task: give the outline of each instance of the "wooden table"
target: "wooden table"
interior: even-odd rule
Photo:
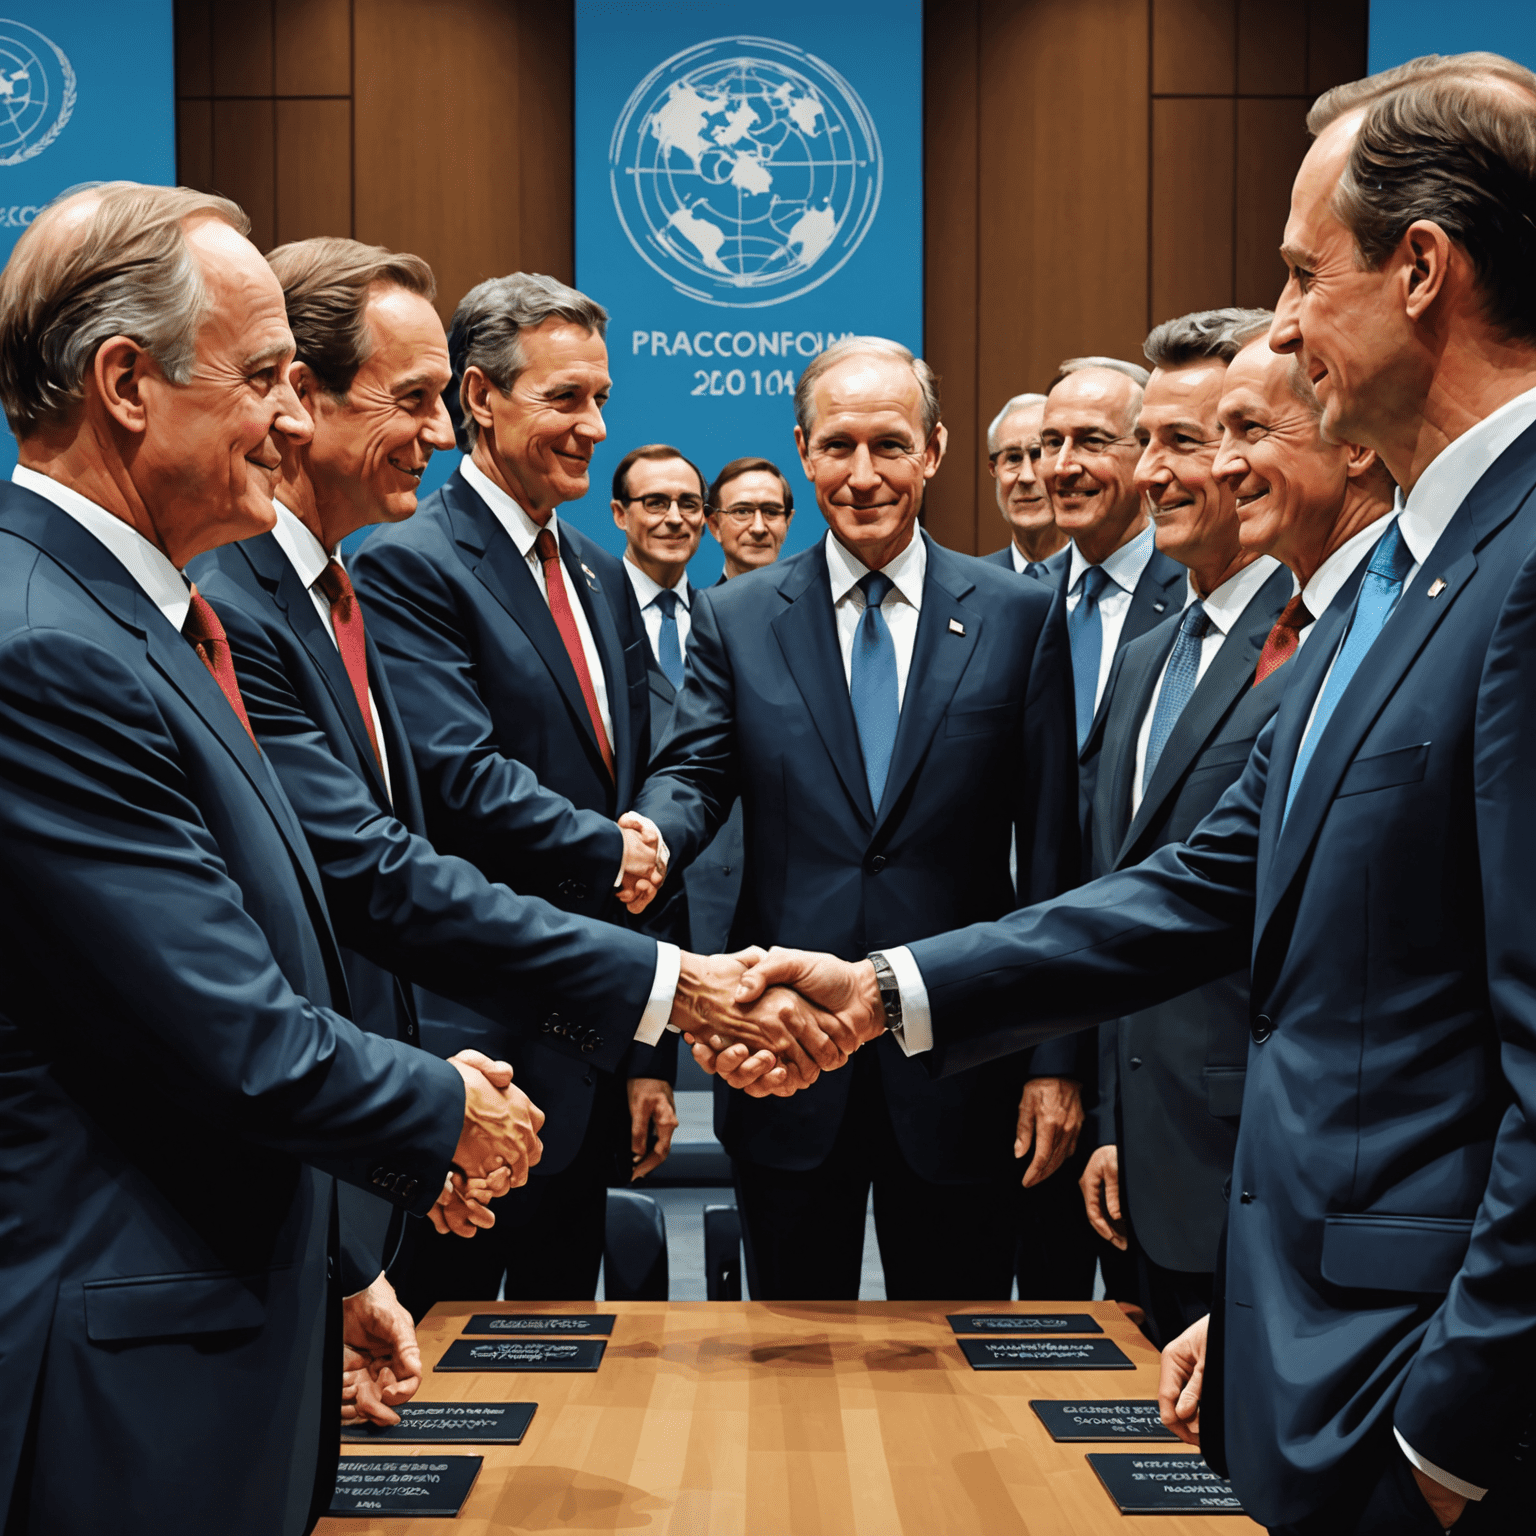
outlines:
[[[484,1454],[482,1472],[457,1521],[324,1519],[318,1536],[486,1536],[514,1532],[653,1532],[676,1536],[1088,1536],[1098,1532],[1183,1536],[1252,1536],[1262,1528],[1242,1516],[1121,1516],[1084,1459],[1087,1451],[1183,1452],[1169,1443],[1055,1444],[1028,1405],[1030,1398],[1154,1398],[1158,1353],[1113,1304],[659,1303],[603,1303],[579,1305],[458,1303],[437,1305],[419,1329],[426,1375],[417,1401],[536,1401],[539,1408],[521,1446],[379,1447],[372,1455]],[[618,1320],[597,1373],[433,1373],[433,1366],[472,1312],[615,1312]],[[1135,1371],[974,1372],[957,1347],[944,1314],[969,1310],[1068,1311],[1089,1311],[1135,1363]],[[366,1447],[344,1443],[343,1455],[370,1454]]]

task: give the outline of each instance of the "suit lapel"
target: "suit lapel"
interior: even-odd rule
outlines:
[[[1185,568],[1153,549],[1153,554],[1134,590],[1118,640],[1117,649],[1146,633],[1162,621],[1178,603],[1172,589],[1185,578]]]
[[[1120,677],[1114,688],[1116,712],[1124,711],[1125,729],[1114,732],[1115,751],[1112,759],[1101,766],[1100,773],[1108,772],[1114,821],[1106,841],[1111,849],[1121,848],[1130,825],[1138,738],[1161,670],[1177,638],[1178,626],[1171,623],[1167,636],[1154,647],[1144,648],[1134,660],[1125,662],[1122,667],[1135,666],[1135,672]],[[1110,690],[1106,688],[1105,702],[1111,698]]]
[[[628,680],[624,662],[623,648],[610,605],[604,595],[598,576],[582,558],[569,525],[562,525],[560,547],[569,584],[585,611],[603,668],[614,739],[610,744],[614,755],[617,804],[624,807],[634,797],[633,760],[628,702]],[[583,715],[590,720],[583,699]],[[594,748],[597,738],[592,734]]]
[[[388,674],[370,636],[365,630],[367,667],[370,685],[381,728],[383,750],[392,768],[392,795],[380,806],[388,806],[396,818],[414,834],[425,835],[425,817],[411,755],[411,747],[388,681]],[[364,760],[372,761],[371,749]]]
[[[788,564],[780,577],[779,590],[788,605],[770,624],[788,668],[849,797],[867,827],[872,829],[875,820],[835,625],[824,543],[820,542]]]
[[[928,547],[922,606],[889,770],[876,820],[877,828],[889,818],[906,786],[919,767],[975,649],[983,625],[982,615],[961,601],[975,586],[963,573],[958,560],[920,533]]]

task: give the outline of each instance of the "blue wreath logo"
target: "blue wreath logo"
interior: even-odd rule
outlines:
[[[15,20],[0,18],[0,167],[15,166],[45,151],[54,141],[70,119],[77,101],[76,77],[69,60],[56,43],[33,28]]]
[[[818,286],[843,266],[868,232],[880,202],[883,166],[879,137],[867,109],[847,81],[827,63],[803,50],[771,39],[739,36],[701,43],[667,59],[638,83],[616,122],[609,149],[610,186],[621,224],[638,254],[687,297],[731,308],[765,307],[795,298]]]

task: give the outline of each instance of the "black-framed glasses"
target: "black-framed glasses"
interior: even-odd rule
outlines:
[[[737,503],[719,510],[719,515],[733,523],[744,526],[749,524],[759,513],[767,523],[783,522],[788,514],[785,507],[778,503]]]
[[[674,505],[682,515],[689,518],[701,516],[704,510],[703,498],[693,494],[672,496],[662,493],[650,493],[639,497],[632,496],[627,498],[627,504],[639,504],[652,516],[665,516]]]

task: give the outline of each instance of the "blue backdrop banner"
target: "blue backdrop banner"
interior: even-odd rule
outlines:
[[[659,0],[638,6],[576,0],[576,285],[607,308],[613,393],[605,415],[609,436],[594,461],[592,492],[571,511],[583,530],[622,550],[608,507],[612,468],[629,448],[654,440],[674,443],[711,478],[725,462],[746,454],[767,456],[804,486],[794,452],[792,394],[806,362],[833,339],[848,334],[881,334],[920,350],[922,335],[921,0],[787,0],[772,5]],[[805,487],[785,551],[807,547],[825,528]],[[710,583],[722,567],[719,549],[707,535],[689,579]]]
[[[42,207],[64,189],[82,182],[122,179],[165,184],[175,178],[175,115],[173,65],[172,0],[66,0],[6,0],[0,22],[0,264],[7,260],[16,240]],[[15,462],[15,444],[0,424],[0,473],[8,476]]]
[[[1531,68],[1536,68],[1536,6],[1529,0],[1479,0],[1472,5],[1448,6],[1441,0],[1372,0],[1369,20],[1368,67],[1373,73],[1428,53],[1447,54],[1480,50],[1499,52]]]

